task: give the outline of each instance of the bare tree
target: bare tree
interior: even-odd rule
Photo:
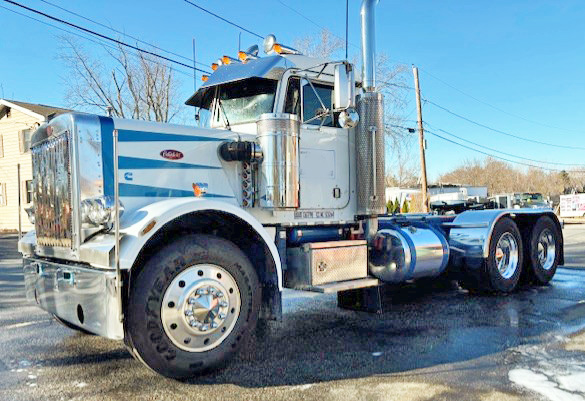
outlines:
[[[327,29],[322,29],[318,36],[307,36],[296,39],[293,43],[294,47],[302,53],[308,56],[324,59],[331,59],[334,54],[344,48],[345,44],[344,40],[334,35]]]
[[[511,164],[488,157],[482,160],[465,161],[461,166],[448,173],[442,175],[439,180],[444,183],[462,184],[482,186],[487,186],[490,194],[517,192],[537,192],[547,195],[557,195],[569,191],[573,188],[577,190],[582,189],[585,182],[585,174],[580,170],[560,171],[548,171],[534,167],[524,169],[513,167]]]
[[[64,80],[67,90],[66,101],[69,107],[89,111],[111,112],[116,117],[129,118],[163,122],[170,122],[181,111],[177,96],[178,83],[171,68],[167,64],[153,60],[142,53],[133,54],[121,45],[115,49],[103,47],[108,57],[102,58],[97,55],[91,55],[80,45],[70,37],[66,36],[61,38],[62,45],[59,57],[66,63],[68,73]]]

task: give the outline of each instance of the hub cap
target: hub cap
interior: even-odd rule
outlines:
[[[514,236],[511,233],[507,232],[500,237],[495,250],[495,258],[498,270],[500,274],[503,278],[508,279],[513,276],[517,269],[518,265],[518,245]]]
[[[537,248],[538,254],[538,260],[543,269],[550,270],[553,266],[555,261],[556,253],[556,244],[554,236],[552,232],[547,228],[542,231],[539,237],[538,242]]]
[[[202,352],[217,347],[230,333],[234,327],[240,312],[241,302],[240,294],[235,280],[232,275],[220,266],[208,264],[202,264],[189,267],[176,276],[165,291],[161,311],[161,319],[166,334],[177,347],[190,352]]]

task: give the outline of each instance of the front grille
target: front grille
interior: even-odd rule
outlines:
[[[34,199],[37,245],[68,248],[72,248],[72,222],[70,165],[69,150],[70,135],[68,131],[32,148],[32,156],[34,184],[33,200]]]

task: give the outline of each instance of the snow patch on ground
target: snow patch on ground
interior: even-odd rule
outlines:
[[[580,390],[584,390],[585,384],[582,382],[577,390],[572,390],[554,381],[544,374],[531,371],[527,369],[514,369],[509,372],[509,377],[510,381],[540,394],[552,401],[585,401],[585,397],[575,393]],[[576,384],[573,380],[575,378],[559,377],[557,381],[568,380],[569,383]],[[578,375],[570,375],[573,376],[580,376]]]
[[[537,344],[517,347],[514,351],[521,356],[523,360],[518,367],[509,371],[508,376],[509,380],[515,384],[537,393],[551,401],[585,401],[585,360],[582,354],[571,354],[567,355],[566,351],[552,347],[543,348]],[[568,338],[558,335],[555,339],[559,344],[566,342]]]

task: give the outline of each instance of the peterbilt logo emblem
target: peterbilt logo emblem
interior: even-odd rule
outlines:
[[[183,154],[183,153],[177,150],[162,150],[160,154],[163,158],[171,160],[175,160],[182,159],[184,155]]]

